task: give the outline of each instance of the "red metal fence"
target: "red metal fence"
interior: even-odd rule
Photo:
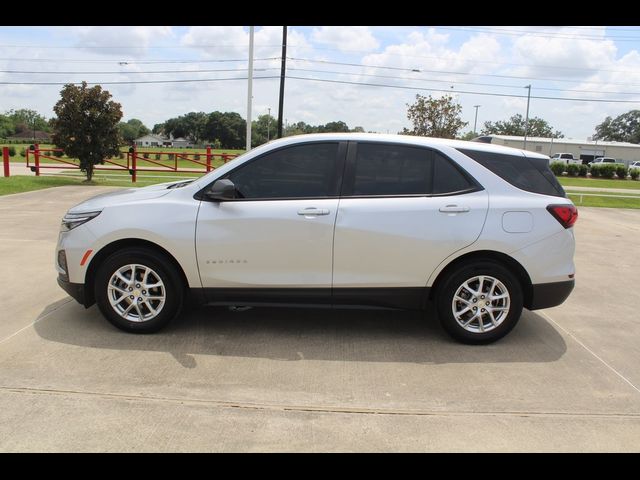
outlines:
[[[123,153],[121,158],[113,158],[105,159],[104,164],[95,165],[94,170],[113,171],[127,171],[130,175],[133,183],[137,181],[137,174],[147,172],[182,173],[205,174],[217,168],[213,165],[216,159],[220,159],[224,165],[230,160],[238,156],[237,154],[219,153],[213,153],[209,145],[204,153],[164,150],[146,150],[138,151],[136,147],[131,147],[127,153]],[[53,148],[41,149],[37,143],[25,150],[26,166],[39,177],[43,169],[70,170],[74,169],[79,170],[79,161],[61,158],[62,149]],[[3,147],[4,175],[9,177],[9,164],[8,147]],[[205,168],[190,168],[192,163],[194,167],[201,166]],[[186,168],[184,162],[190,162]],[[43,158],[49,161],[42,163]]]

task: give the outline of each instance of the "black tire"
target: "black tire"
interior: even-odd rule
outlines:
[[[165,256],[151,249],[137,247],[135,248],[127,248],[114,253],[105,259],[97,270],[94,285],[94,289],[96,302],[101,312],[110,323],[122,330],[134,333],[151,333],[159,331],[180,314],[183,305],[185,285],[180,275],[174,266],[172,261]],[[164,285],[165,299],[161,310],[155,317],[144,321],[131,321],[120,315],[111,305],[108,295],[108,285],[113,274],[122,267],[131,264],[142,265],[151,269],[158,275]]]
[[[523,305],[523,296],[522,287],[519,281],[513,273],[502,265],[489,260],[479,260],[472,263],[462,265],[451,272],[438,290],[436,300],[439,318],[442,326],[454,339],[467,344],[485,344],[493,342],[503,337],[514,328],[521,316]],[[493,277],[501,282],[508,292],[510,303],[508,313],[498,326],[486,332],[473,332],[466,329],[457,321],[452,310],[454,296],[463,283],[472,278],[479,275],[484,275]],[[474,323],[478,325],[478,319]]]

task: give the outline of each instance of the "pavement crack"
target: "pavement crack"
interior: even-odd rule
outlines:
[[[633,384],[632,382],[619,372],[602,358],[593,351],[574,335],[555,321],[547,314],[543,311],[539,312],[539,313],[569,336],[599,361],[630,386],[638,393],[640,393],[640,389]]]
[[[572,417],[589,418],[623,418],[640,419],[640,413],[610,412],[605,413],[591,412],[531,411],[447,411],[420,409],[405,409],[361,407],[357,406],[347,407],[332,405],[297,405],[241,402],[160,396],[155,396],[98,392],[57,389],[46,389],[23,387],[0,386],[0,392],[37,395],[80,396],[133,401],[145,401],[180,404],[203,405],[221,408],[252,410],[264,410],[307,413],[347,414],[409,416],[496,416],[519,417],[561,417],[568,418]]]
[[[32,322],[6,337],[0,340],[0,344],[4,343],[37,323],[43,320],[58,310],[66,305],[73,300],[70,296],[67,300],[61,303],[54,308],[41,315]]]

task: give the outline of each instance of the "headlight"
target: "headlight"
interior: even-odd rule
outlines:
[[[92,211],[94,212],[72,213],[68,213],[63,217],[61,227],[61,231],[65,232],[73,229],[89,221],[97,216],[102,212],[99,211]]]

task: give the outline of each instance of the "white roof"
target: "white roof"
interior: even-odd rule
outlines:
[[[548,156],[538,153],[500,145],[485,143],[459,140],[407,135],[364,133],[351,132],[349,133],[329,133],[307,134],[290,136],[275,140],[263,145],[271,145],[277,143],[281,143],[284,145],[316,140],[324,140],[345,141],[349,140],[358,141],[377,141],[415,145],[430,147],[445,146],[457,149],[465,149],[507,154],[515,155],[524,153],[527,157],[548,159]]]
[[[153,134],[149,134],[145,135],[134,140],[137,142],[137,141],[141,141],[145,139],[150,139],[158,141],[166,141],[168,140],[164,137],[159,135]]]
[[[526,137],[528,142],[549,143],[559,143],[577,145],[608,146],[610,146],[640,148],[640,145],[632,143],[626,142],[604,141],[586,140],[567,138],[530,137]],[[482,136],[514,141],[524,141],[524,136],[516,136],[492,134],[490,135],[484,135]]]

